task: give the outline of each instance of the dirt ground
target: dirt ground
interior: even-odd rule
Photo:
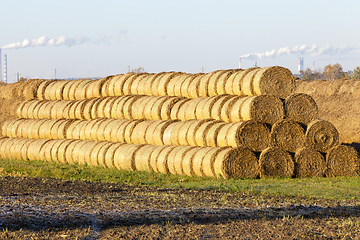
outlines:
[[[165,189],[143,186],[82,181],[70,181],[54,179],[45,179],[25,177],[0,176],[0,239],[360,239],[360,200],[339,201],[297,197],[288,197],[238,193],[213,190]]]

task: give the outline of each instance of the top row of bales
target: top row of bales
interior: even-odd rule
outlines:
[[[102,79],[94,80],[75,80],[71,81],[63,80],[33,80],[22,83],[1,86],[1,97],[7,99],[20,98],[26,100],[34,99],[45,100],[79,100],[100,97],[131,95],[168,96],[173,96],[191,98],[208,97],[226,94],[244,96],[266,95],[270,94],[280,98],[286,98],[292,93],[295,87],[295,83],[293,75],[288,69],[278,66],[270,66],[272,67],[259,68],[220,70],[207,73],[202,73],[192,74],[180,72],[142,73],[129,73],[110,76]]]

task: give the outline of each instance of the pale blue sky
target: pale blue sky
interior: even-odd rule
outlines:
[[[360,64],[360,34],[358,25],[360,21],[360,1],[340,0],[308,0],[300,1],[278,0],[239,1],[233,0],[184,0],[180,1],[164,0],[138,0],[126,1],[105,0],[101,1],[81,0],[46,1],[41,0],[0,0],[0,47],[2,47],[2,66],[5,53],[8,59],[8,82],[14,82],[18,71],[23,77],[36,78],[54,78],[55,68],[58,78],[83,77],[101,77],[126,72],[128,67],[134,68],[143,67],[149,72],[173,71],[200,72],[203,68],[205,72],[221,69],[237,68],[242,55],[242,68],[253,67],[255,60],[260,67],[276,65],[287,67],[293,72],[297,73],[297,62],[299,57],[304,57],[305,68],[312,67],[315,59],[316,69],[321,68],[328,64],[340,63],[347,72]],[[253,54],[246,58],[246,54]]]

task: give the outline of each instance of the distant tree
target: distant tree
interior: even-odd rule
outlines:
[[[301,72],[301,79],[307,81],[314,80],[312,79],[313,75],[312,77],[313,74],[311,69],[309,68],[305,69],[307,70]]]
[[[145,69],[143,67],[139,67],[139,68],[132,69],[131,72],[136,73],[145,73]]]
[[[27,78],[22,77],[17,81],[20,82],[24,82],[28,80]]]
[[[354,79],[360,79],[360,66],[356,66],[358,67],[355,67],[352,74],[351,73],[351,78]]]
[[[342,78],[344,77],[344,73],[342,67],[339,63],[337,63],[332,65],[330,64],[325,66],[324,69],[323,73],[326,80],[333,80],[337,79]]]

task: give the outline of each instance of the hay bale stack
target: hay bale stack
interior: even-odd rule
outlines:
[[[289,177],[293,176],[294,170],[294,163],[292,158],[290,154],[287,152],[279,148],[275,147],[270,147],[262,151],[259,158],[260,170],[260,176],[261,178],[273,176],[288,177]]]
[[[253,96],[241,98],[236,101],[228,111],[230,122],[237,122],[241,121],[254,120],[265,123],[271,124],[271,125],[280,120],[284,118],[284,109],[282,101],[278,98],[272,95],[262,95],[258,96]]]
[[[272,126],[270,135],[271,141],[271,145],[277,147],[281,148],[282,150],[295,153],[300,148],[304,147],[305,141],[305,129],[298,123],[294,121],[284,119],[277,122]]]
[[[305,145],[310,148],[312,148],[318,151],[326,153],[327,152],[333,147],[339,144],[339,134],[337,130],[334,126],[334,125],[329,122],[325,120],[318,119],[310,123],[307,127],[307,129],[305,135]]]
[[[284,104],[285,112],[285,118],[288,119],[307,125],[318,118],[318,107],[315,101],[310,95],[302,93],[295,93],[288,96],[285,100]]]
[[[260,169],[259,162],[255,154],[250,150],[246,148],[235,148],[237,149],[229,148],[224,148],[216,154],[215,159],[213,163],[215,176],[218,178],[223,178],[227,179],[232,178],[257,178],[260,173]]]
[[[152,168],[150,164],[150,157],[153,151],[155,150],[156,146],[150,145],[145,145],[139,149],[135,154],[134,157],[135,165],[135,169],[139,171],[143,171],[152,172]]]
[[[359,157],[357,151],[353,148],[349,146],[343,145],[339,145],[334,147],[329,150],[326,156],[326,163],[327,169],[325,173],[326,177],[347,176],[355,176],[359,174]]]
[[[115,150],[114,155],[114,164],[116,168],[120,170],[135,171],[136,169],[135,161],[135,157],[136,153],[145,145],[139,144],[125,144],[120,146]]]
[[[296,151],[294,158],[294,176],[297,177],[323,177],[326,169],[326,164],[324,156],[319,152],[313,149],[307,148],[301,148]]]

